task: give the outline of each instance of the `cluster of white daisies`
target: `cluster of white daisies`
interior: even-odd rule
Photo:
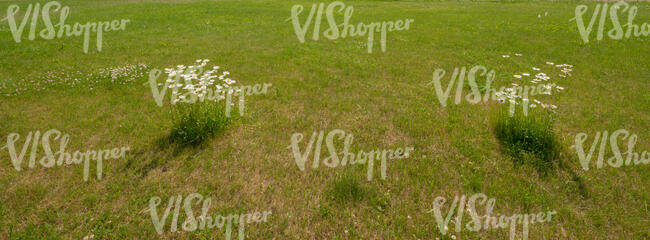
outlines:
[[[123,85],[132,83],[139,79],[144,77],[149,69],[147,64],[142,63],[138,64],[128,64],[118,67],[106,68],[100,69],[96,72],[89,73],[78,70],[59,70],[49,71],[45,74],[34,78],[17,80],[8,83],[3,82],[0,86],[0,95],[11,96],[17,96],[26,92],[39,92],[58,87],[73,88],[75,87],[86,88],[92,91],[99,85],[108,83],[113,84],[121,84]]]
[[[173,95],[177,97],[171,101],[174,103],[181,101],[188,101],[187,94],[178,95],[179,88],[180,89],[186,90],[188,94],[194,95],[203,100],[206,96],[210,99],[216,97],[218,101],[225,98],[222,93],[228,90],[231,94],[233,90],[230,86],[236,82],[228,77],[229,73],[228,71],[224,71],[219,74],[220,66],[214,66],[209,70],[205,71],[209,59],[198,59],[194,65],[187,66],[183,65],[177,65],[175,69],[169,68],[165,68],[165,71],[168,75],[167,83],[169,83],[169,88],[172,89]]]
[[[522,104],[520,103],[529,104],[530,109],[539,106],[544,109],[557,109],[556,105],[544,103],[537,99],[532,99],[524,98],[522,93],[523,89],[516,83],[512,83],[512,87],[503,89],[504,91],[496,93],[497,99],[500,103],[508,102],[512,104]],[[543,84],[539,87],[544,91],[526,95],[551,95],[555,92],[562,92],[565,88],[549,81],[552,78],[537,67],[532,67],[532,71],[537,72],[534,76],[530,72],[525,72],[518,74],[514,74],[513,77],[517,80],[530,79],[529,81],[534,84]],[[552,62],[546,62],[547,65],[554,66],[561,69],[558,75],[563,78],[570,76],[574,66],[567,64],[556,64]],[[502,55],[503,58],[509,58],[511,55]],[[521,56],[523,55],[515,52],[514,56]]]

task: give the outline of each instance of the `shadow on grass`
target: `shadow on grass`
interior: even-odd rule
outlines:
[[[525,115],[519,111],[511,115],[509,111],[500,107],[493,121],[495,135],[501,144],[502,151],[511,156],[515,164],[520,166],[526,164],[532,165],[537,171],[542,178],[549,177],[550,173],[559,170],[567,172],[571,178],[577,185],[577,190],[584,199],[589,197],[588,191],[582,179],[563,157],[568,151],[564,146],[557,138],[554,131],[554,125],[556,118],[554,113],[534,111]]]
[[[161,167],[163,172],[167,171],[164,166],[168,161],[177,157],[183,153],[187,153],[193,155],[206,148],[211,139],[212,140],[221,138],[225,132],[223,129],[221,132],[215,133],[213,137],[204,139],[198,142],[186,143],[180,143],[173,138],[170,134],[168,134],[157,139],[150,147],[133,151],[131,151],[127,161],[121,169],[127,171],[131,170],[136,172],[141,177],[145,177],[152,170]]]
[[[217,104],[209,103],[204,104],[194,104],[178,106],[172,112],[172,128],[168,134],[159,138],[147,149],[141,149],[134,152],[125,165],[122,170],[134,170],[142,177],[146,176],[150,171],[164,165],[169,160],[177,157],[182,153],[188,152],[193,155],[204,149],[211,140],[221,138],[231,124],[233,119],[224,113],[226,108]],[[236,118],[238,111],[234,110],[232,118]],[[167,170],[163,167],[163,171]]]

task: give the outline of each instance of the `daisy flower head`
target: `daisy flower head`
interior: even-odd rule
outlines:
[[[523,56],[523,55],[519,53],[516,53],[513,55],[518,56]]]
[[[550,65],[554,65],[554,63],[552,62],[546,62],[546,64]]]
[[[502,55],[503,58],[509,58],[511,56],[507,55]]]
[[[516,79],[520,79],[523,77],[520,75],[515,75],[512,77],[518,78]]]

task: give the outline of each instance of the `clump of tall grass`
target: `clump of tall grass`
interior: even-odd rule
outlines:
[[[332,181],[329,188],[328,193],[329,200],[331,200],[337,204],[353,203],[354,204],[362,202],[366,202],[371,207],[380,212],[384,212],[392,205],[390,195],[389,193],[380,194],[375,186],[371,185],[363,184],[359,174],[358,174],[353,170],[346,170]]]
[[[555,136],[554,127],[555,117],[552,112],[546,111],[532,111],[527,114],[520,112],[511,113],[508,109],[502,107],[498,110],[493,120],[494,130],[496,137],[501,143],[504,150],[514,158],[515,162],[531,164],[540,172],[545,172],[553,167],[553,163],[558,159],[561,150],[560,143]]]
[[[180,143],[184,145],[190,144],[196,144],[202,142],[208,138],[225,129],[229,122],[229,118],[225,115],[225,107],[215,102],[210,103],[192,104],[182,104],[176,105],[172,111],[172,127],[170,137],[173,142]]]
[[[334,180],[331,184],[331,188],[329,192],[330,197],[335,201],[340,203],[349,202],[358,202],[362,200],[367,198],[374,197],[374,192],[369,188],[363,186],[360,181],[358,177],[354,175],[351,171],[345,171]]]
[[[230,74],[227,71],[219,72],[219,67],[215,66],[210,70],[205,70],[208,60],[204,60],[197,60],[195,65],[189,66],[179,65],[174,69],[164,69],[169,76],[167,80],[172,90],[172,127],[170,137],[171,141],[185,145],[191,145],[200,143],[225,129],[230,121],[229,115],[226,111],[226,105],[231,103],[225,102],[220,101],[226,99],[226,94],[232,94],[234,91],[231,86],[235,81],[226,77]]]

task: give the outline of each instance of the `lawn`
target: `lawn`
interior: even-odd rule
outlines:
[[[95,174],[96,163],[91,163],[88,181],[83,181],[83,165],[27,168],[32,148],[27,151],[21,171],[16,171],[7,148],[0,149],[0,239],[215,239],[225,239],[224,228],[183,231],[180,226],[185,217],[183,208],[178,219],[179,231],[170,232],[169,220],[159,235],[147,210],[153,196],[163,200],[156,212],[161,215],[171,196],[198,194],[212,199],[211,216],[271,211],[266,222],[246,224],[245,239],[451,239],[509,239],[508,228],[455,232],[452,226],[444,237],[431,210],[437,196],[451,201],[457,196],[481,193],[497,200],[493,212],[504,215],[557,211],[551,222],[530,224],[528,239],[650,239],[649,164],[583,169],[574,145],[576,134],[587,133],[584,149],[589,149],[597,132],[624,129],[639,136],[634,152],[650,151],[650,37],[596,40],[596,26],[588,43],[582,41],[576,22],[571,20],[578,5],[587,4],[586,25],[597,2],[502,1],[346,1],[344,5],[354,7],[351,24],[414,19],[408,30],[387,32],[385,52],[380,47],[378,34],[371,54],[366,49],[366,36],[313,40],[311,27],[301,44],[290,19],[293,5],[305,6],[299,21],[304,22],[314,2],[296,1],[91,0],[61,1],[71,9],[66,24],[130,19],[123,30],[104,32],[101,52],[92,33],[87,54],[81,37],[27,40],[31,23],[26,24],[21,43],[14,40],[7,20],[0,22],[0,141],[2,147],[13,132],[21,135],[15,147],[21,150],[27,133],[55,129],[70,136],[67,152],[129,147],[124,157],[104,159],[101,180]],[[443,86],[447,86],[454,68],[482,65],[496,73],[495,87],[527,83],[511,76],[540,67],[566,90],[542,99],[557,106],[553,128],[559,148],[557,161],[543,170],[509,154],[495,133],[493,118],[503,106],[496,101],[453,103],[455,87],[446,106],[442,106],[431,82],[435,69],[444,69]],[[156,102],[148,82],[149,70],[193,64],[197,59],[206,59],[228,72],[237,85],[271,84],[266,93],[246,96],[244,110],[237,108],[226,127],[200,144],[180,145],[167,141],[174,122],[168,96],[161,108]],[[327,134],[337,128],[354,136],[351,151],[413,147],[409,157],[389,160],[384,178],[376,161],[374,177],[368,182],[366,165],[311,168],[312,156],[301,172],[291,148],[294,133],[304,134],[299,150],[304,151],[313,132]],[[147,66],[129,73],[129,81],[113,82],[100,76],[101,71],[140,64]],[[4,18],[10,5],[20,5],[18,24],[28,4],[46,1],[0,1],[0,18]],[[650,23],[650,3],[632,2],[638,9],[635,24]],[[546,62],[573,65],[572,76],[557,78],[558,69]],[[322,157],[330,155],[323,143]],[[328,27],[323,15],[321,31]],[[198,203],[193,208],[196,216],[201,208]],[[472,90],[465,86],[463,97]],[[37,161],[44,155],[40,147]],[[50,143],[58,149],[59,141]],[[237,238],[235,225],[232,238]]]

